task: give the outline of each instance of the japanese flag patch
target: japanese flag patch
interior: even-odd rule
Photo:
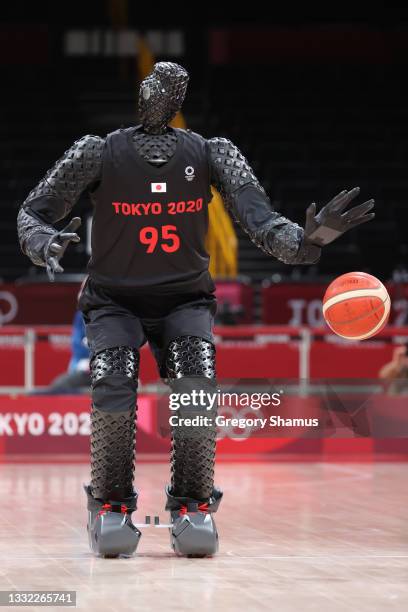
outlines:
[[[152,193],[165,193],[167,190],[167,185],[164,181],[164,183],[151,183],[151,189]]]

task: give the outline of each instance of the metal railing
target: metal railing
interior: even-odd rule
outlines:
[[[329,330],[320,328],[297,327],[287,326],[248,326],[232,326],[216,327],[214,331],[216,343],[228,343],[238,341],[251,341],[260,345],[269,343],[278,344],[296,343],[299,352],[298,359],[298,371],[299,387],[297,391],[301,394],[308,393],[311,387],[310,372],[312,342],[317,339],[343,343],[347,342],[331,334]],[[23,384],[15,386],[0,383],[0,394],[21,393],[29,393],[39,387],[35,384],[36,348],[39,342],[44,342],[63,339],[68,349],[70,345],[69,338],[71,331],[71,326],[5,326],[0,329],[0,363],[5,364],[4,348],[21,348],[24,354],[23,365],[24,371]],[[383,341],[397,343],[408,343],[408,327],[388,327],[372,340],[364,341],[365,343]]]

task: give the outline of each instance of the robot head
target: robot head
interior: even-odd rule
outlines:
[[[149,133],[158,134],[163,132],[169,123],[181,107],[185,97],[189,76],[186,70],[178,64],[167,62],[160,62],[155,64],[153,70],[141,83],[139,93],[139,114],[141,122],[145,131]]]

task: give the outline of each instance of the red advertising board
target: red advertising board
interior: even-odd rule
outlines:
[[[80,288],[80,283],[30,283],[28,284],[0,284],[0,326],[7,324],[20,325],[55,325],[71,323],[77,306],[77,299]],[[253,287],[249,284],[237,281],[219,281],[217,285],[217,297],[220,303],[228,303],[232,308],[240,306],[242,311],[238,316],[239,323],[251,323],[253,319]]]
[[[25,284],[20,285],[6,284],[0,285],[0,325],[50,325],[71,324],[74,314],[80,285],[63,283]],[[323,326],[321,303],[327,285],[315,283],[278,283],[263,286],[261,293],[261,316],[263,324],[319,327]],[[253,287],[242,283],[221,282],[216,285],[218,302],[228,302],[232,307],[243,305],[243,313],[239,320],[243,323],[250,323],[253,319]],[[387,283],[386,285],[391,297],[392,306],[390,320],[391,325],[399,326],[408,325],[408,284]]]
[[[58,396],[48,397],[0,396],[0,461],[11,461],[30,456],[30,460],[42,460],[71,461],[80,456],[87,462],[89,455],[90,412],[90,399],[86,396]],[[217,445],[217,455],[220,460],[249,460],[271,458],[282,460],[338,460],[351,461],[357,457],[366,460],[387,459],[408,460],[408,438],[380,439],[356,438],[349,434],[335,438],[312,439],[303,436],[304,431],[300,429],[296,436],[295,429],[290,431],[291,437],[259,437],[255,435],[236,437],[235,433],[224,431]],[[157,458],[168,459],[170,446],[169,435],[164,436],[159,425],[157,406],[158,396],[141,394],[138,400],[137,453],[148,459]],[[285,400],[286,411],[316,410],[321,400],[315,397],[303,398],[294,396]],[[394,410],[400,419],[406,419],[405,399],[401,398],[386,399],[389,408],[384,408],[384,396],[374,398],[378,410],[383,410],[385,419],[389,410]]]

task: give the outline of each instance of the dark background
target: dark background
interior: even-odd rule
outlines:
[[[34,267],[18,250],[15,219],[19,205],[52,164],[77,139],[87,133],[103,135],[119,126],[136,123],[138,76],[136,55],[120,57],[116,46],[118,33],[125,28],[149,37],[153,29],[165,41],[169,31],[178,30],[185,51],[177,56],[165,50],[155,58],[181,62],[192,74],[184,111],[188,126],[206,136],[226,136],[242,149],[267,191],[275,207],[291,219],[303,225],[305,208],[314,200],[323,205],[340,190],[360,185],[363,199],[376,198],[376,220],[327,247],[318,266],[301,268],[285,266],[259,252],[239,230],[239,272],[257,282],[274,275],[309,280],[358,269],[368,271],[384,279],[404,280],[408,248],[407,209],[408,99],[406,80],[408,57],[408,21],[375,3],[350,12],[343,7],[324,14],[288,5],[266,18],[266,7],[238,5],[219,14],[207,5],[172,5],[166,15],[158,5],[142,11],[140,3],[128,2],[38,3],[14,3],[3,14],[0,30],[1,119],[0,192],[1,219],[0,278],[9,281],[32,275],[43,279],[43,270]],[[71,249],[63,261],[68,272],[83,272],[87,260],[84,228],[81,248]],[[67,54],[65,44],[68,32],[81,31],[88,42],[88,51],[78,56]],[[73,211],[85,220],[91,211],[86,193]],[[112,54],[106,54],[106,35],[113,38]]]

